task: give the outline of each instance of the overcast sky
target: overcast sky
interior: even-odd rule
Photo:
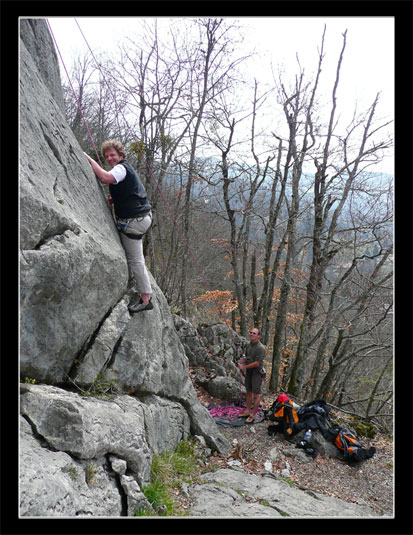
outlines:
[[[341,111],[351,117],[356,102],[360,110],[369,108],[377,93],[381,92],[378,116],[392,120],[394,116],[394,17],[307,17],[236,17],[236,21],[243,24],[246,50],[258,52],[258,58],[249,65],[250,73],[262,81],[270,82],[271,68],[283,67],[286,72],[297,73],[296,54],[308,73],[316,71],[318,60],[318,52],[324,27],[326,23],[325,58],[323,64],[323,78],[325,86],[330,94],[335,75],[339,55],[342,45],[342,33],[347,29],[347,43],[341,72],[338,96]],[[133,17],[76,17],[91,48],[95,53],[108,51],[129,32],[136,30],[140,20]],[[71,59],[88,48],[73,17],[53,18],[48,19],[59,48],[67,67],[71,66]],[[394,174],[392,153],[381,165],[379,171]],[[160,19],[166,23],[168,18]]]

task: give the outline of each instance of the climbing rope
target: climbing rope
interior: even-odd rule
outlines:
[[[206,276],[189,244],[187,239],[176,218],[173,211],[170,206],[142,150],[137,141],[136,146],[142,160],[146,166],[151,177],[162,199],[177,230],[179,235],[183,241],[204,283],[206,289],[212,293],[212,290],[207,280]],[[93,147],[99,161],[100,166],[103,168],[103,166],[85,118],[79,101],[75,91],[61,53],[51,27],[49,20],[46,20],[49,30],[59,55],[71,88]],[[76,18],[74,19],[85,42],[94,60],[111,95],[117,110],[121,115],[132,139],[136,137],[118,104],[104,73],[91,48]],[[218,311],[221,318],[225,324],[233,340],[237,353],[240,347],[230,326],[227,321],[217,300],[214,299]],[[239,369],[240,387],[240,407],[241,405],[242,392],[241,389],[241,372]]]
[[[48,26],[49,31],[51,35],[57,50],[68,79],[70,86],[78,107],[80,113],[86,129],[90,140],[94,149],[100,165],[102,168],[103,166],[97,150],[92,136],[85,118],[77,96],[72,84],[71,79],[69,75],[61,53],[51,27],[48,19],[45,20]]]

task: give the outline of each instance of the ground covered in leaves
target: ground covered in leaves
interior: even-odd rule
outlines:
[[[375,446],[376,452],[372,458],[356,466],[351,466],[338,459],[326,458],[318,454],[313,461],[307,462],[283,454],[283,450],[290,450],[295,444],[294,438],[290,442],[280,435],[269,436],[267,429],[271,422],[266,420],[241,427],[230,427],[220,428],[231,444],[233,449],[231,457],[225,457],[216,453],[212,454],[206,462],[211,471],[218,468],[226,468],[235,464],[242,467],[245,472],[260,475],[267,470],[278,476],[282,477],[282,471],[287,467],[290,473],[288,481],[300,487],[305,487],[320,493],[350,502],[368,505],[380,515],[393,516],[393,486],[394,482],[393,457],[393,439],[377,433],[373,438],[358,437],[365,448]],[[212,397],[202,389],[196,387],[199,399],[205,406],[222,401]],[[275,397],[268,394],[263,396],[262,405],[264,409],[270,408]],[[278,453],[275,460],[271,460],[271,452],[275,447]],[[345,418],[345,414],[335,414]]]

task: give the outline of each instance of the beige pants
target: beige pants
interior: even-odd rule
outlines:
[[[120,231],[121,241],[124,248],[128,264],[134,276],[136,284],[137,291],[142,294],[151,294],[152,292],[148,272],[146,268],[143,252],[143,246],[142,239],[132,239]],[[149,228],[152,221],[151,214],[148,214],[141,219],[125,220],[119,219],[121,223],[128,221],[127,232],[139,234],[144,234]]]

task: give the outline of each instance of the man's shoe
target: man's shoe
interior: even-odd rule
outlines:
[[[246,411],[245,411],[238,416],[240,417],[246,417],[250,416],[250,413]]]
[[[141,298],[140,301],[135,304],[128,307],[129,312],[134,313],[140,312],[143,311],[152,310],[153,308],[152,298],[151,297],[147,305],[146,306],[143,302]]]

